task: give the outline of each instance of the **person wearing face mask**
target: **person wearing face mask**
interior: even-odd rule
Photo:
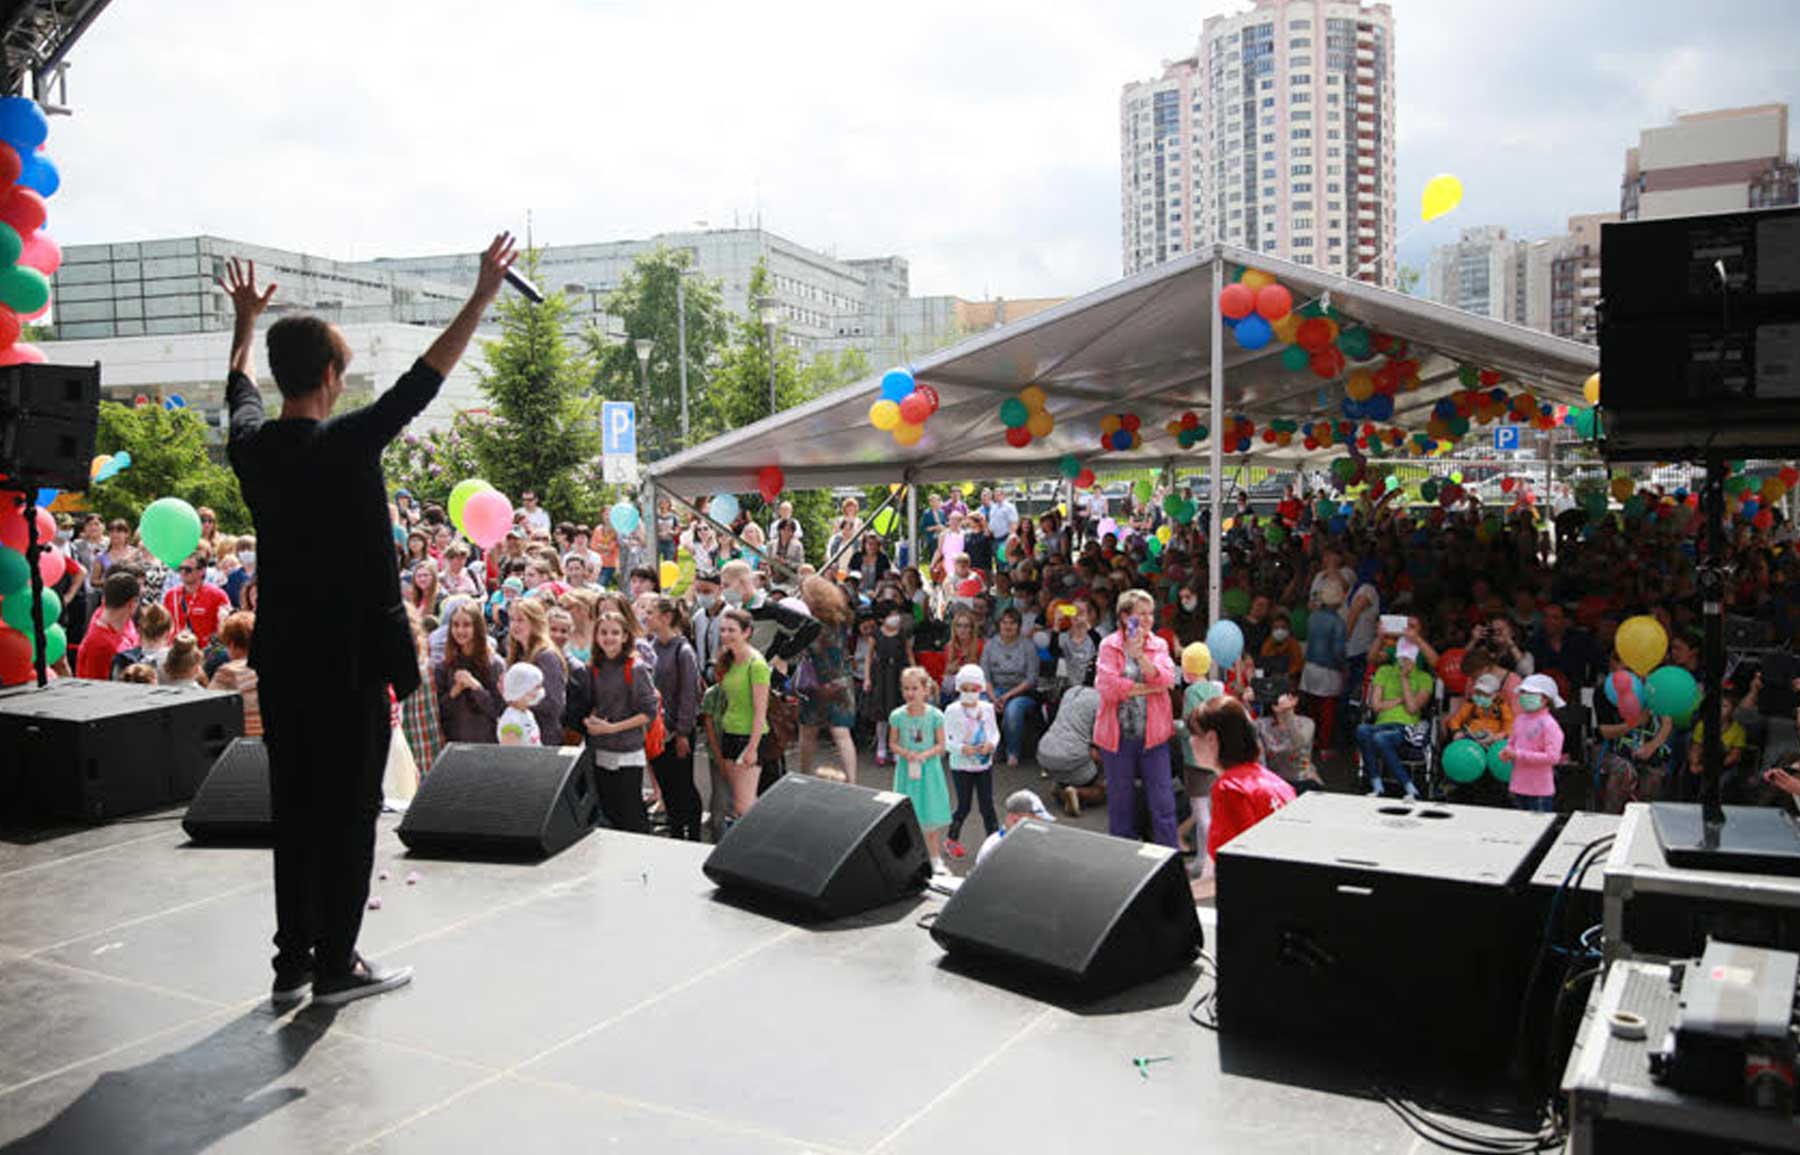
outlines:
[[[1510,703],[1502,694],[1502,683],[1498,673],[1488,672],[1479,676],[1472,685],[1469,699],[1449,718],[1448,727],[1453,740],[1467,738],[1475,741],[1485,748],[1497,742],[1504,742],[1513,729],[1514,714]]]
[[[1514,808],[1541,813],[1555,813],[1555,767],[1562,757],[1564,736],[1550,709],[1564,704],[1552,679],[1545,675],[1533,675],[1524,679],[1519,692],[1519,713],[1514,719],[1509,740],[1501,752],[1502,759],[1511,763],[1513,767],[1509,782],[1509,799]]]
[[[729,607],[744,609],[752,619],[752,646],[763,655],[773,670],[784,674],[812,644],[821,629],[820,623],[812,617],[767,597],[757,585],[754,572],[744,561],[735,560],[726,564],[720,571],[721,596]]]
[[[1396,646],[1395,660],[1380,667],[1371,680],[1368,708],[1375,721],[1357,726],[1356,738],[1369,784],[1371,797],[1382,797],[1384,770],[1400,784],[1407,799],[1416,800],[1418,791],[1401,761],[1401,750],[1412,740],[1435,685],[1431,675],[1417,666],[1419,652],[1416,644],[1402,639]]]
[[[242,608],[242,591],[256,574],[256,542],[254,537],[246,536],[238,539],[236,551],[239,567],[227,576],[223,588],[233,608]]]
[[[693,581],[694,610],[691,623],[691,634],[703,684],[709,684],[714,680],[713,667],[719,649],[718,622],[726,606],[722,599],[719,574],[709,570],[698,570]]]
[[[1200,593],[1193,588],[1184,586],[1179,591],[1176,610],[1172,616],[1171,625],[1182,648],[1195,642],[1204,641],[1209,625]]]
[[[1287,677],[1292,685],[1297,683],[1305,664],[1305,650],[1293,636],[1290,615],[1284,610],[1278,610],[1271,616],[1268,636],[1260,648],[1258,666],[1272,674],[1278,673]]]
[[[999,727],[993,705],[983,699],[987,681],[980,666],[971,664],[962,667],[954,676],[959,698],[944,710],[945,742],[957,801],[943,849],[953,858],[961,859],[966,853],[960,842],[962,826],[969,814],[972,801],[978,802],[985,830],[990,836],[999,828],[993,800],[992,764],[999,737]]]

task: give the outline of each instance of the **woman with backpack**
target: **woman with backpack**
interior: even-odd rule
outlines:
[[[642,794],[644,772],[649,760],[646,744],[653,723],[660,721],[653,669],[639,659],[624,619],[615,611],[604,611],[596,623],[594,652],[590,664],[572,670],[563,718],[564,726],[582,734],[595,760],[598,801],[606,823],[614,829],[647,834],[651,830]]]

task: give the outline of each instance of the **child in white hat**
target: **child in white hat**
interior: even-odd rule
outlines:
[[[1033,819],[1045,822],[1056,822],[1055,818],[1050,814],[1040,798],[1033,790],[1021,789],[1008,796],[1005,805],[1006,812],[1005,823],[1001,829],[991,832],[978,849],[976,862],[977,868],[997,848],[1004,837],[1018,823]]]
[[[1546,675],[1537,674],[1523,679],[1518,692],[1519,712],[1514,718],[1510,737],[1500,756],[1513,765],[1509,781],[1509,797],[1514,808],[1547,813],[1555,812],[1555,767],[1562,757],[1564,734],[1551,712],[1552,705],[1559,708],[1564,704],[1554,681]]]
[[[535,664],[520,662],[512,665],[505,672],[502,684],[502,695],[507,704],[498,721],[498,738],[501,745],[526,746],[538,746],[542,744],[540,731],[532,709],[544,696],[542,671]]]
[[[972,798],[978,800],[985,829],[991,836],[999,827],[994,805],[991,767],[999,733],[994,706],[985,696],[987,687],[984,672],[980,666],[969,663],[956,672],[954,683],[958,697],[945,708],[945,740],[957,802],[949,828],[944,850],[953,858],[962,859],[967,853],[959,840],[962,826],[970,811]]]

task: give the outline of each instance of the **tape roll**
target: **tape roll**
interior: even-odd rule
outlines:
[[[1627,1011],[1613,1011],[1609,1016],[1609,1028],[1613,1037],[1626,1040],[1643,1040],[1647,1038],[1647,1021],[1640,1015]]]

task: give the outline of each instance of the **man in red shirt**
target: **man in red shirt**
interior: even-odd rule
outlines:
[[[120,569],[109,574],[103,586],[103,604],[90,623],[77,653],[75,676],[82,679],[111,680],[113,662],[119,652],[134,648],[139,644],[133,617],[142,588],[135,573]]]
[[[163,601],[174,622],[173,629],[176,633],[185,630],[192,632],[203,651],[209,646],[223,616],[230,611],[230,601],[224,591],[204,582],[206,564],[203,558],[196,554],[184,560],[178,568],[179,584],[165,593]]]
[[[1196,765],[1220,774],[1210,793],[1210,827],[1207,839],[1207,854],[1214,858],[1219,848],[1296,797],[1291,785],[1261,764],[1262,749],[1255,725],[1246,707],[1234,697],[1219,697],[1208,700],[1187,715],[1186,723]]]

